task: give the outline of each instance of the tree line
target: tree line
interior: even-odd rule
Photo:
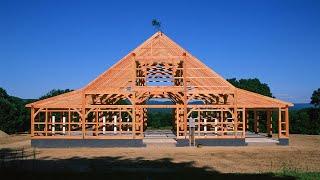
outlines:
[[[8,95],[4,88],[0,88],[0,130],[10,134],[20,132],[26,132],[30,130],[30,109],[25,107],[26,104],[39,100],[40,100],[55,96],[72,91],[71,89],[59,90],[61,89],[55,89],[42,96],[37,99],[24,99]],[[307,134],[320,134],[320,88],[313,92],[310,103],[315,106],[311,108],[305,108],[296,110],[290,109],[290,133]],[[273,97],[272,93],[269,86],[265,83],[261,83],[259,79],[256,78],[252,79],[239,79],[233,78],[231,79],[227,79],[231,84],[239,88],[264,95],[269,97]],[[159,112],[155,111],[149,111],[148,114],[148,127],[155,128],[159,128],[168,127],[172,126],[172,113],[169,111],[163,111]],[[265,131],[264,122],[261,122],[261,132]],[[119,104],[126,104],[126,102],[122,102]],[[278,131],[274,128],[275,133]]]
[[[0,130],[10,134],[20,132],[26,132],[30,130],[30,120],[31,116],[30,109],[25,107],[25,105],[31,103],[35,101],[44,99],[68,92],[73,91],[69,89],[64,90],[54,89],[42,96],[37,99],[24,99],[17,97],[11,96],[7,94],[6,90],[0,87]]]

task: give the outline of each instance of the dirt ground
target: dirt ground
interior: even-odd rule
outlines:
[[[256,146],[234,147],[208,147],[192,148],[186,147],[182,148],[168,147],[128,148],[82,148],[60,149],[36,149],[35,159],[43,161],[58,160],[75,160],[83,159],[88,160],[101,159],[105,159],[104,163],[116,164],[118,162],[130,162],[130,167],[134,166],[139,167],[139,165],[148,166],[152,166],[152,162],[161,162],[166,161],[172,164],[180,164],[207,169],[222,173],[252,173],[275,172],[283,170],[296,170],[308,172],[320,172],[320,136],[302,135],[290,135],[290,146]],[[32,150],[30,146],[30,137],[26,135],[13,135],[8,138],[0,139],[0,149],[7,148],[22,148]]]

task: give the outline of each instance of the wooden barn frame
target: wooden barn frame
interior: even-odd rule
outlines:
[[[189,135],[188,121],[191,116],[196,119],[196,140],[202,143],[215,144],[210,142],[223,142],[230,141],[233,145],[243,144],[248,126],[248,114],[254,114],[254,131],[258,132],[259,112],[265,112],[268,134],[272,134],[272,120],[277,117],[278,125],[278,135],[280,143],[287,144],[289,136],[289,118],[288,107],[293,104],[236,88],[161,32],[157,32],[142,44],[82,89],[32,103],[27,105],[31,110],[31,133],[32,141],[35,146],[45,146],[49,143],[56,144],[70,142],[90,145],[98,140],[104,140],[98,143],[107,144],[111,146],[140,146],[144,135],[144,130],[147,125],[147,108],[169,108],[174,109],[174,127],[178,144],[183,146],[188,144]],[[153,105],[145,103],[149,100],[156,98],[166,98],[172,101],[173,105]]]

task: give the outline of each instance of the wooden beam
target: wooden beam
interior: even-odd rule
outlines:
[[[244,107],[242,110],[242,119],[243,117],[242,122],[242,127],[243,131],[242,134],[242,138],[245,138],[246,134],[246,125],[247,117],[246,110]]]
[[[289,111],[287,106],[285,109],[285,116],[286,130],[286,136],[288,139],[289,135]]]
[[[184,92],[183,97],[184,113],[184,135],[186,139],[187,133],[187,109],[188,111],[187,106],[188,99],[187,90],[188,92],[187,87],[187,81],[186,76],[187,72],[186,67],[187,69],[186,63],[187,65],[186,58],[186,54],[184,51],[183,56],[184,56],[183,61],[183,94]]]
[[[267,110],[267,135],[270,137],[272,137],[272,111],[271,110]]]
[[[254,110],[254,131],[255,133],[259,133],[259,118],[257,110]]]
[[[34,137],[34,119],[35,121],[34,117],[35,119],[34,114],[35,111],[33,106],[31,106],[31,137]]]
[[[86,97],[85,93],[83,93],[82,98],[82,105],[81,114],[82,132],[82,136],[83,140],[85,137],[85,133],[86,129],[85,128],[86,124],[85,120],[86,122],[86,111],[85,113],[86,105]]]
[[[280,126],[282,126],[281,122],[282,124],[282,111],[280,107],[278,110],[278,138],[282,138],[282,127]]]

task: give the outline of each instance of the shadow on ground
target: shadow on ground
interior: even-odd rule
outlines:
[[[10,178],[10,180],[15,179],[79,179],[77,180],[86,179],[137,179],[143,180],[146,179],[150,180],[157,179],[165,180],[170,179],[187,179],[200,180],[197,178],[208,179],[294,179],[294,177],[286,176],[282,177],[276,176],[272,173],[268,174],[231,174],[221,173],[209,167],[195,167],[193,161],[185,162],[173,162],[171,158],[166,158],[154,160],[147,160],[142,157],[129,159],[120,156],[118,157],[95,157],[91,158],[79,157],[75,157],[67,159],[53,159],[50,157],[46,157],[39,159],[36,158],[38,152],[34,150],[27,151],[23,149],[0,149],[0,156],[1,160],[0,169],[0,176]]]

